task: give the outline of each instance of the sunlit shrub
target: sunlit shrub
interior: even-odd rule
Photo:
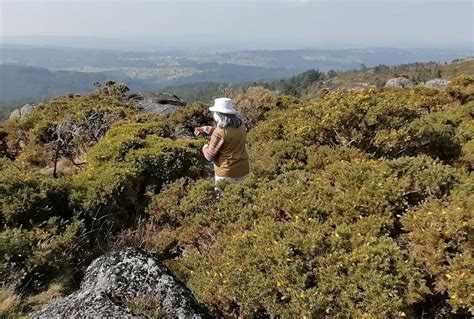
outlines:
[[[238,93],[233,97],[234,104],[235,103],[240,116],[241,116],[247,128],[251,129],[255,124],[263,119],[266,112],[267,112],[271,109],[274,98],[270,91],[267,90],[262,87],[250,87]]]
[[[325,95],[322,99],[283,110],[270,111],[265,120],[259,123],[249,136],[249,143],[253,145],[270,140],[285,140],[296,141],[308,146],[312,145],[347,146],[356,147],[377,157],[396,157],[423,153],[450,162],[459,157],[463,141],[459,138],[458,127],[463,127],[471,118],[459,114],[459,104],[440,91],[418,88],[407,90],[378,90],[370,88],[360,91],[333,92]]]
[[[474,261],[472,254],[472,237],[474,221],[473,209],[474,205],[472,193],[474,191],[472,177],[460,185],[447,200],[439,199],[432,199],[423,204],[420,208],[411,210],[409,214],[402,218],[403,227],[407,233],[403,235],[411,254],[415,259],[423,263],[425,272],[434,280],[434,291],[442,293],[446,292],[450,295],[448,301],[454,310],[460,309],[469,310],[472,315],[474,302],[471,292],[474,288],[474,283],[472,279],[472,265]]]
[[[453,81],[450,84],[446,89],[447,93],[458,100],[463,104],[473,100],[474,98],[474,79],[470,76],[463,74]]]
[[[256,175],[263,176],[275,176],[285,172],[304,168],[307,160],[306,148],[300,143],[281,140],[272,140],[266,143],[258,143],[251,148],[249,154],[252,165],[252,170]]]
[[[199,126],[212,125],[213,121],[210,110],[208,110],[209,106],[203,103],[193,103],[177,110],[170,115],[168,122],[174,129],[174,134],[181,136],[193,136],[194,128]]]
[[[191,273],[188,283],[203,301],[218,311],[235,312],[245,317],[265,316],[304,317],[314,317],[329,315],[333,317],[388,316],[400,315],[405,307],[421,299],[426,290],[422,276],[411,260],[407,263],[407,257],[393,241],[382,237],[365,237],[365,232],[348,235],[362,237],[365,243],[348,249],[340,249],[330,241],[342,237],[328,225],[314,221],[296,219],[286,222],[277,222],[263,217],[252,230],[239,229],[223,234],[211,249],[203,253],[194,253],[185,258],[183,262]]]
[[[306,169],[311,172],[324,169],[329,165],[339,161],[352,162],[368,161],[370,157],[365,153],[356,148],[346,147],[340,147],[334,148],[327,146],[311,146],[307,148],[307,152],[308,156]]]
[[[106,215],[110,215],[109,220],[116,220],[119,224],[127,221],[131,217],[128,212],[142,213],[149,200],[143,195],[147,191],[158,192],[162,185],[184,176],[199,177],[203,172],[204,162],[197,149],[201,146],[198,141],[190,140],[174,140],[157,136],[162,127],[158,124],[133,124],[116,125],[89,153],[87,159],[88,167],[74,178],[74,182],[77,186],[73,194],[73,200],[78,209],[86,212],[92,216],[100,217]]]
[[[179,226],[187,216],[194,215],[207,212],[214,204],[216,195],[212,184],[204,180],[194,182],[189,179],[180,179],[173,183],[167,184],[159,194],[155,196],[152,202],[148,207],[147,210],[150,215],[157,223],[169,226]]]
[[[167,264],[185,279],[198,297],[217,314],[223,313],[249,317],[262,315],[355,317],[368,316],[403,316],[410,306],[422,301],[429,292],[424,280],[425,274],[411,255],[400,247],[394,239],[402,232],[399,220],[410,207],[415,207],[428,198],[442,198],[460,183],[457,171],[426,156],[385,161],[371,160],[364,154],[349,148],[332,149],[327,147],[315,147],[327,159],[308,169],[291,170],[268,179],[252,175],[240,183],[223,184],[221,196],[217,201],[213,195],[211,182],[197,183],[181,180],[167,186],[149,208],[149,213],[161,227],[156,233],[148,233],[148,242],[155,242],[154,249],[170,249],[176,253],[183,252],[183,257]]]

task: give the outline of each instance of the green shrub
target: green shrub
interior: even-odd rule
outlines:
[[[308,156],[306,169],[311,172],[313,172],[327,168],[328,166],[337,162],[343,161],[348,162],[363,162],[369,160],[369,155],[363,152],[356,148],[348,147],[338,147],[334,148],[327,146],[311,146],[307,148],[307,152]]]
[[[154,196],[153,200],[148,207],[147,210],[150,215],[157,223],[175,227],[180,225],[187,216],[191,216],[206,212],[214,206],[215,197],[215,193],[213,185],[207,181],[201,180],[194,182],[189,179],[182,178],[174,182],[165,186],[159,194]]]
[[[463,104],[473,100],[474,92],[474,81],[473,77],[463,74],[453,81],[450,84],[446,89],[447,93],[458,100]]]
[[[109,94],[95,93],[83,96],[67,96],[59,97],[43,103],[24,118],[9,120],[3,123],[3,131],[7,134],[4,140],[10,155],[21,156],[20,160],[27,161],[34,165],[43,167],[55,165],[58,156],[72,160],[83,155],[93,145],[98,142],[112,124],[136,112],[135,108],[123,99],[121,95]]]
[[[297,219],[286,222],[277,222],[263,217],[252,230],[239,229],[223,234],[210,249],[202,253],[193,253],[184,258],[183,263],[191,274],[188,283],[195,293],[208,305],[215,309],[229,313],[233,311],[245,317],[265,316],[302,317],[317,317],[329,315],[333,317],[390,316],[400,315],[407,305],[412,304],[421,299],[426,290],[422,276],[412,262],[407,262],[407,257],[393,241],[382,237],[364,237],[366,243],[348,250],[338,248],[331,243],[331,232],[334,238],[339,238],[330,225],[312,221]]]
[[[472,100],[472,79],[463,76],[444,91],[423,88],[405,89],[367,89],[360,91],[328,92],[309,103],[290,97],[269,98],[266,91],[251,89],[239,105],[251,127],[247,142],[252,173],[239,183],[224,181],[217,192],[207,173],[210,167],[199,151],[205,139],[177,138],[191,135],[194,127],[212,123],[207,105],[197,103],[180,109],[168,117],[141,113],[126,101],[122,86],[110,83],[91,95],[80,97],[71,95],[46,102],[26,118],[6,121],[0,127],[0,206],[0,275],[7,288],[0,292],[6,301],[0,307],[10,314],[28,312],[41,303],[40,299],[58,295],[57,281],[70,290],[87,263],[106,246],[137,245],[155,253],[188,284],[198,298],[217,317],[274,317],[379,318],[468,316],[473,313],[472,246],[472,153],[474,104]],[[70,161],[76,168],[68,173],[64,169]],[[149,312],[143,306],[137,299],[137,311]],[[56,178],[46,177],[55,166]],[[83,133],[69,135],[71,127]],[[66,139],[58,139],[60,132]]]
[[[317,147],[328,161],[318,165],[316,170],[292,170],[267,179],[252,175],[240,183],[225,183],[222,187],[222,195],[218,200],[214,199],[211,182],[193,182],[181,180],[167,186],[148,209],[159,227],[157,232],[147,234],[149,243],[154,243],[153,249],[173,251],[182,257],[167,264],[186,281],[197,297],[218,315],[262,316],[307,317],[329,316],[336,317],[385,317],[406,315],[411,307],[424,300],[429,291],[424,280],[425,273],[419,267],[415,258],[397,244],[401,229],[399,220],[410,207],[414,207],[429,198],[442,198],[460,183],[457,171],[426,156],[385,161],[371,160],[361,153],[350,159],[357,151],[344,148]]]
[[[462,154],[460,158],[461,165],[465,166],[469,171],[473,171],[474,169],[474,140],[472,140],[464,144],[462,148],[461,153]]]
[[[322,299],[320,303],[324,306],[328,315],[338,318],[375,317],[375,318],[400,317],[405,316],[404,310],[424,298],[427,290],[421,273],[409,256],[404,252],[391,240],[387,238],[369,238],[366,243],[350,252],[345,251],[332,253],[322,259],[316,267],[317,295]]]
[[[307,156],[305,147],[300,143],[281,140],[271,140],[269,142],[255,145],[250,149],[249,156],[254,174],[261,176],[276,176],[288,171],[302,169],[306,166]]]
[[[407,90],[385,90],[367,89],[360,91],[333,92],[312,103],[296,105],[289,109],[275,110],[267,113],[266,119],[258,124],[248,137],[251,146],[271,140],[286,140],[299,142],[307,146],[314,145],[339,145],[356,147],[377,157],[396,157],[409,155],[426,154],[449,162],[459,157],[462,144],[457,132],[459,127],[470,121],[469,117],[459,115],[459,104],[441,91],[419,88]]]
[[[12,228],[0,232],[0,254],[1,258],[0,267],[0,281],[5,284],[7,284],[16,277],[21,277],[20,272],[24,266],[26,260],[31,255],[31,244],[25,232],[17,228]]]
[[[1,218],[5,224],[14,227],[23,227],[30,228],[48,219],[53,216],[58,216],[67,217],[72,215],[68,203],[70,186],[68,180],[58,180],[40,175],[37,171],[28,166],[14,163],[9,163],[4,169],[0,170],[0,208]]]
[[[66,274],[79,270],[78,266],[87,262],[94,251],[84,250],[89,244],[84,223],[76,219],[69,222],[53,216],[48,220],[26,231],[18,228],[11,228],[0,232],[0,253],[2,257],[0,265],[0,275],[2,282],[13,286],[22,293],[37,291],[56,278],[60,278]]]
[[[97,218],[108,215],[108,220],[119,224],[127,223],[128,219],[135,217],[129,215],[130,211],[140,215],[148,203],[148,199],[145,195],[146,191],[158,192],[162,185],[184,176],[198,177],[203,174],[204,163],[198,151],[200,146],[199,142],[192,140],[174,140],[157,136],[157,130],[146,131],[151,135],[144,134],[145,130],[150,128],[150,124],[139,124],[133,123],[111,129],[107,135],[88,153],[88,167],[74,178],[74,182],[77,186],[73,194],[73,200],[77,209]]]
[[[234,95],[233,100],[236,105],[238,111],[244,122],[246,127],[250,129],[254,127],[257,122],[261,121],[264,117],[266,112],[270,110],[274,101],[274,98],[270,91],[267,90],[262,87],[250,87]]]
[[[73,265],[75,259],[80,259],[82,254],[78,254],[88,244],[87,237],[84,236],[85,232],[84,222],[79,220],[75,219],[70,222],[65,222],[56,218],[52,218],[36,229],[31,230],[28,234],[31,240],[36,243],[32,253],[26,264],[29,270],[33,270],[38,271],[38,268],[46,268],[50,271],[54,270],[62,272]]]
[[[201,126],[212,125],[213,120],[210,111],[208,110],[209,106],[203,103],[193,103],[177,110],[170,115],[168,122],[174,129],[174,133],[179,136],[194,136],[194,128]]]
[[[461,185],[446,200],[440,199],[429,200],[417,209],[413,209],[401,219],[406,233],[404,237],[411,254],[415,259],[423,264],[423,269],[433,282],[435,292],[443,293],[447,292],[449,296],[448,302],[456,312],[459,308],[473,313],[474,301],[471,293],[474,288],[474,282],[472,278],[472,265],[474,261],[472,254],[472,239],[474,220],[473,209],[474,201],[471,195],[474,190],[472,178]]]

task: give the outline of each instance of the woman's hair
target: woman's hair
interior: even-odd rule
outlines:
[[[242,125],[242,121],[237,115],[233,114],[227,114],[218,112],[214,112],[213,115],[214,119],[217,123],[217,127],[222,128],[229,127],[227,126],[232,126],[237,128],[241,126]]]

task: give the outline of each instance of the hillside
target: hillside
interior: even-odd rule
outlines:
[[[77,72],[61,71],[54,72],[44,68],[30,67],[14,65],[0,65],[0,75],[1,79],[0,88],[0,101],[12,101],[29,98],[38,99],[49,98],[69,92],[85,93],[89,93],[94,90],[93,82],[104,82],[108,78],[103,74],[97,73],[93,74]]]
[[[342,72],[332,79],[327,84],[328,87],[338,87],[353,83],[365,83],[378,86],[383,85],[388,79],[403,76],[417,83],[424,82],[431,79],[437,78],[441,78],[449,80],[453,80],[462,74],[474,75],[474,58],[468,59],[456,60],[449,64],[427,63],[416,63],[394,66],[381,65],[374,67],[353,72]]]
[[[124,84],[110,83],[87,95],[66,95],[44,102],[26,117],[0,122],[0,281],[0,310],[3,316],[29,315],[57,297],[76,291],[86,268],[94,258],[119,247],[136,247],[156,256],[189,287],[203,307],[213,316],[231,318],[309,317],[314,318],[465,318],[474,315],[472,236],[474,225],[474,179],[474,78],[464,75],[457,78],[444,90],[417,87],[408,89],[374,88],[326,92],[309,102],[292,96],[276,96],[262,87],[251,87],[236,93],[234,98],[248,129],[247,144],[251,161],[251,173],[243,182],[223,185],[218,197],[214,189],[212,167],[200,156],[199,149],[208,140],[191,138],[193,127],[212,124],[207,104],[192,103],[165,117],[141,112],[125,95],[128,89]],[[141,314],[157,314],[153,301],[140,306]],[[138,305],[127,305],[132,313]]]
[[[434,61],[440,63],[473,55],[469,50],[408,49],[385,48],[338,50],[258,50],[215,53],[211,52],[177,51],[137,52],[81,49],[54,47],[18,46],[1,43],[0,48],[0,102],[24,99],[38,99],[49,98],[69,92],[82,93],[89,93],[93,91],[92,82],[110,79],[122,82],[135,91],[156,91],[171,86],[176,86],[199,82],[230,83],[239,86],[254,82],[269,82],[293,76],[310,69],[317,69],[323,72],[334,70],[341,72],[357,69],[363,64],[372,67],[382,64],[393,65],[405,63]]]
[[[177,95],[189,102],[195,102],[200,101],[207,102],[218,96],[234,91],[238,91],[251,86],[262,86],[281,95],[290,95],[309,100],[318,95],[322,89],[335,90],[368,86],[382,87],[389,79],[402,76],[412,80],[415,84],[420,85],[429,80],[440,78],[448,80],[452,80],[463,74],[474,76],[474,59],[464,59],[447,64],[431,63],[415,63],[392,66],[380,65],[369,68],[365,67],[360,70],[338,72],[331,70],[324,72],[312,69],[288,78],[273,81],[244,83],[239,84],[206,82],[194,83],[177,86],[171,86],[164,89]]]

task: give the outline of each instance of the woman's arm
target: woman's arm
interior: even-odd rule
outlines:
[[[209,144],[204,145],[202,149],[203,154],[205,158],[209,161],[213,161],[217,155],[224,142],[224,138],[219,134],[217,132],[213,131]]]
[[[204,126],[200,127],[196,127],[194,130],[194,132],[195,136],[199,136],[200,134],[205,133],[209,135],[213,135],[212,134],[214,130],[214,127],[210,126]]]

